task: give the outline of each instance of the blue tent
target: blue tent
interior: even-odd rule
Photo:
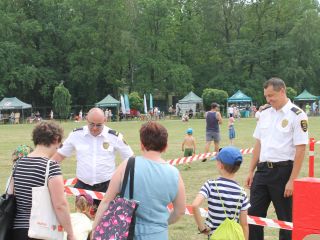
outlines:
[[[238,90],[236,93],[229,98],[227,100],[228,103],[235,103],[246,102],[250,102],[250,103],[252,102],[252,98],[243,93],[241,90]]]

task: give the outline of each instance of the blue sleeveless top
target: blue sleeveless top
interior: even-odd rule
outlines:
[[[169,212],[166,206],[173,201],[176,197],[178,190],[179,173],[177,169],[167,163],[159,163],[137,155],[135,163],[134,188],[134,193],[133,198],[139,202],[139,206],[136,212],[135,239],[138,240],[164,240],[168,239],[168,224]],[[129,184],[126,185],[125,197],[129,198]]]
[[[213,112],[209,111],[208,113],[207,111],[206,120],[206,130],[208,131],[215,132],[219,132],[219,124],[216,116],[216,112]]]

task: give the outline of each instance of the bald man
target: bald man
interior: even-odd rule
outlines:
[[[83,127],[75,129],[70,133],[68,137],[64,142],[62,146],[52,158],[54,160],[60,162],[67,157],[70,157],[75,149],[77,162],[76,173],[76,177],[79,179],[74,188],[79,188],[102,192],[106,192],[111,178],[116,168],[115,159],[117,151],[123,160],[126,160],[134,154],[132,150],[123,139],[123,135],[105,126],[106,120],[104,112],[98,108],[91,108],[87,115],[87,125]],[[100,201],[95,200],[95,205],[98,205]]]

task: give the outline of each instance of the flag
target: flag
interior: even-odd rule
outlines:
[[[150,102],[149,107],[151,109],[153,109],[153,98],[151,93],[150,95],[149,104]]]
[[[147,103],[145,93],[144,96],[144,113],[147,114]]]
[[[121,110],[123,114],[126,114],[126,111],[124,99],[122,95],[120,97],[121,106]]]
[[[124,94],[124,98],[126,113],[129,114],[130,114],[130,108],[129,99],[127,94]]]

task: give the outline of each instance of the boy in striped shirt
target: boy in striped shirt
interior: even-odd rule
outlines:
[[[210,236],[226,218],[233,219],[235,216],[235,220],[240,223],[244,233],[245,239],[248,239],[249,231],[248,232],[247,211],[250,206],[245,190],[236,182],[233,180],[236,172],[238,171],[242,162],[242,156],[239,150],[234,147],[224,147],[218,154],[216,158],[216,166],[220,175],[216,180],[207,180],[201,188],[200,191],[194,200],[192,205],[194,214],[194,217],[200,233]],[[200,213],[199,208],[206,198],[208,202],[208,215],[204,224]]]

